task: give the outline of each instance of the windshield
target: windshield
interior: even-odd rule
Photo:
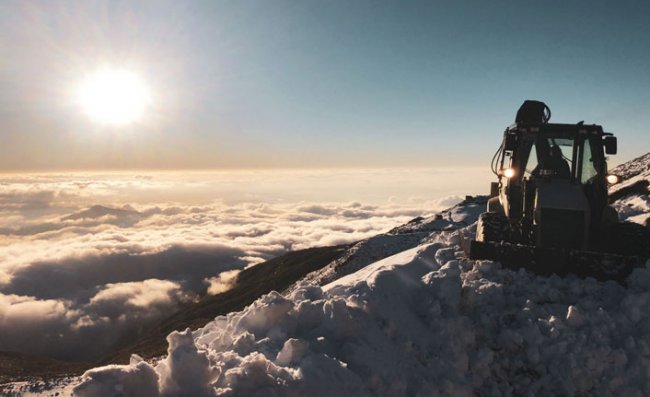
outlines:
[[[573,152],[574,140],[566,138],[544,137],[536,136],[533,140],[524,172],[524,177],[550,176],[552,175],[562,178],[570,178],[573,165]]]

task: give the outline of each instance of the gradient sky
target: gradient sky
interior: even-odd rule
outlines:
[[[619,136],[619,154],[612,162],[617,163],[650,151],[650,93],[650,2],[638,1],[399,1],[2,1],[0,8],[0,171],[73,169],[306,167],[403,166],[487,166],[505,127],[512,122],[523,99],[542,99],[553,109],[553,121],[598,123]],[[89,120],[73,100],[74,89],[84,76],[104,66],[127,68],[138,73],[152,90],[153,104],[139,123],[125,127],[108,127]]]

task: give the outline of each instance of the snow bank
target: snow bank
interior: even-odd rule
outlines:
[[[377,235],[359,242],[350,249],[338,260],[325,267],[306,276],[304,280],[309,283],[321,285],[326,284],[343,276],[354,272],[376,261],[415,247],[428,241],[432,236],[436,236],[441,232],[458,230],[474,223],[485,209],[487,197],[480,197],[474,198],[469,198],[459,204],[436,215],[426,218],[418,217],[405,224],[395,228],[386,233]]]
[[[93,369],[86,372],[83,376],[84,381],[73,389],[74,396],[83,397],[104,396],[108,397],[113,396],[133,397],[140,396],[148,396],[155,397],[159,396],[158,380],[159,376],[155,371],[153,367],[136,355],[133,355],[129,365],[114,365]]]
[[[160,395],[237,396],[439,396],[562,395],[591,394],[641,396],[650,393],[650,268],[638,269],[629,277],[627,286],[590,279],[544,277],[503,269],[497,262],[464,260],[457,243],[461,234],[471,232],[467,229],[437,234],[429,242],[374,263],[322,287],[303,284],[286,297],[274,292],[262,297],[243,311],[219,317],[195,333],[172,333],[168,357],[155,367],[136,361],[125,367],[106,367],[89,371],[75,393],[80,396],[107,395],[105,391],[122,385],[124,391],[137,387],[150,387],[157,374]]]
[[[168,356],[155,367],[144,361],[137,354],[132,356],[129,365],[111,365],[87,371],[82,377],[83,381],[73,389],[73,394],[78,397],[109,396],[131,397],[146,396],[152,397],[163,396],[211,397],[216,395],[214,389],[211,385],[221,373],[220,369],[210,364],[206,352],[197,350],[191,333],[189,329],[182,332],[173,332],[166,338],[169,344]]]
[[[613,205],[619,214],[620,220],[626,220],[650,226],[650,192],[646,187],[645,194],[637,192],[616,201]],[[611,191],[616,192],[620,191],[644,180],[650,182],[650,153],[623,164],[613,169],[611,172],[623,178],[622,182],[616,185],[612,186]]]

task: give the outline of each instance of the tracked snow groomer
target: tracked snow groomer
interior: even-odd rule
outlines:
[[[539,274],[565,274],[572,273],[585,277],[591,276],[601,280],[612,279],[620,281],[626,278],[635,267],[642,265],[650,254],[650,241],[647,229],[639,224],[618,221],[618,214],[608,203],[608,186],[618,182],[618,177],[607,173],[606,155],[617,154],[617,139],[598,125],[549,123],[551,111],[542,101],[525,101],[517,113],[515,123],[505,130],[502,143],[492,161],[492,168],[499,181],[492,183],[486,212],[480,215],[477,225],[476,240],[464,244],[471,259],[494,259],[511,268],[525,268]]]

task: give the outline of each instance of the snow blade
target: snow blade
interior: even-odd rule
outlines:
[[[523,268],[536,274],[543,275],[556,274],[562,276],[569,274],[574,274],[581,277],[592,277],[600,281],[611,280],[623,282],[635,268],[643,266],[646,259],[638,256],[627,256],[607,253],[586,251],[549,249],[501,242],[483,242],[472,240],[463,245],[470,259],[487,259],[501,262],[504,267],[516,270]]]

